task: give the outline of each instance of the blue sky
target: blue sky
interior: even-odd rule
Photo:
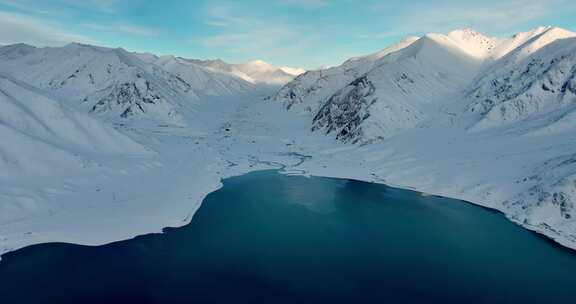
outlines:
[[[501,36],[543,25],[554,25],[576,31],[576,0],[494,0],[472,1],[441,0],[435,1],[414,0],[388,1],[363,0],[189,0],[0,0],[0,44],[22,42],[43,46],[58,46],[73,41],[116,47],[120,46],[132,51],[145,51],[157,54],[171,54],[194,58],[220,58],[229,62],[241,62],[253,59],[261,59],[276,65],[313,68],[338,64],[347,58],[376,51],[408,35],[421,35],[427,32],[446,32],[454,28],[470,27],[486,34]]]

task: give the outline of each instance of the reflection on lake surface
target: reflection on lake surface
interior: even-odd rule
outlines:
[[[228,302],[275,303],[423,303],[574,303],[576,299],[576,255],[506,220],[503,215],[456,200],[422,196],[417,193],[374,184],[326,178],[311,178],[284,176],[272,171],[262,171],[226,180],[222,189],[208,196],[190,224],[182,228],[168,229],[161,235],[149,235],[104,246],[90,247],[66,244],[46,244],[33,246],[5,255],[0,263],[0,303],[224,303]]]

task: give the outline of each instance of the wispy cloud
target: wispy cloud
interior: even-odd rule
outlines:
[[[97,31],[121,33],[131,35],[149,37],[157,37],[160,33],[160,31],[156,29],[134,25],[132,24],[118,22],[116,23],[107,24],[87,23],[82,26],[88,29]]]
[[[227,49],[231,52],[238,53],[254,54],[271,53],[277,55],[282,52],[294,51],[295,48],[299,48],[303,46],[301,36],[295,31],[288,27],[281,27],[277,26],[267,28],[253,29],[239,33],[223,33],[203,38],[199,42],[204,46],[210,48],[222,48]]]
[[[118,5],[122,2],[119,0],[61,0],[66,4],[70,6],[85,9],[89,9],[99,11],[105,13],[116,13]]]
[[[19,14],[0,11],[0,44],[25,43],[40,46],[60,46],[70,42],[95,43],[95,41],[87,37],[73,33],[62,28],[57,25],[32,17]]]
[[[269,19],[252,16],[241,10],[236,6],[230,3],[222,3],[206,8],[206,24],[216,27],[217,33],[207,36],[194,38],[191,43],[196,43],[205,48],[223,50],[228,53],[241,57],[260,58],[272,60],[283,56],[301,54],[310,46],[310,40],[315,38],[314,34],[303,35],[312,32],[300,25],[286,23],[278,19]]]
[[[221,4],[217,5],[209,6],[206,11],[207,20],[204,22],[208,25],[222,27],[234,26],[236,27],[241,26],[245,26],[254,25],[255,21],[252,19],[245,16],[234,14],[234,8],[228,5]]]

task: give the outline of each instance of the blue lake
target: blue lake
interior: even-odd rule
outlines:
[[[104,246],[92,247],[58,243],[37,245],[4,255],[0,265],[0,303],[304,303],[576,303],[576,254],[510,222],[501,214],[457,200],[423,196],[418,193],[369,183],[336,179],[283,176],[274,171],[262,171],[224,180],[224,187],[208,196],[190,224],[182,228],[166,229],[165,234],[148,235]]]

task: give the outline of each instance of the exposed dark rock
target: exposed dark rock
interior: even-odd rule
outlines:
[[[327,134],[334,132],[336,133],[336,139],[345,142],[357,143],[362,135],[361,123],[370,116],[368,109],[376,100],[373,96],[375,89],[373,83],[368,80],[366,76],[363,76],[354,81],[331,97],[318,112],[313,120],[313,131],[324,129]]]

